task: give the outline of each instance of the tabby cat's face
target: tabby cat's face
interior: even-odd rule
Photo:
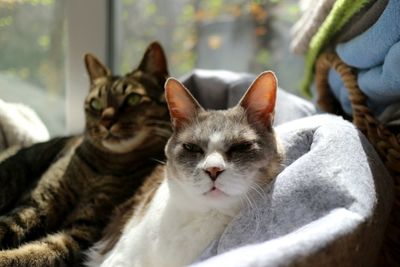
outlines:
[[[86,136],[93,144],[102,149],[115,153],[127,153],[140,147],[144,149],[153,142],[149,139],[169,138],[168,112],[163,93],[163,85],[168,74],[165,57],[161,48],[157,43],[153,43],[147,50],[139,67],[131,73],[121,77],[111,75],[109,70],[104,67],[97,59],[90,55],[86,56],[86,64],[91,80],[91,89],[85,100],[86,126]]]
[[[275,101],[276,85],[275,76],[269,71],[259,76],[238,105],[232,109],[219,111],[205,111],[192,97],[178,81],[169,79],[166,86],[167,99],[175,130],[166,147],[166,152],[168,160],[167,170],[174,183],[178,185],[188,196],[207,206],[217,208],[227,208],[241,201],[246,201],[247,194],[252,191],[260,191],[261,187],[272,180],[279,168],[281,157],[272,127],[273,112]]]

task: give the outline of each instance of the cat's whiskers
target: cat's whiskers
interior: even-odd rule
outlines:
[[[244,195],[240,195],[239,198],[241,202],[242,208],[245,208],[245,212],[248,214],[251,214],[252,210],[253,209],[249,209],[248,206],[252,207],[251,206],[251,202],[249,198]],[[245,228],[250,228],[252,220],[247,220],[245,225],[242,226]],[[252,235],[253,237],[255,233],[253,233]]]
[[[152,160],[162,165],[165,165],[167,163],[164,161],[162,161],[158,159],[154,158],[150,158],[150,160]]]
[[[169,138],[171,135],[171,131],[165,129],[155,128],[154,128],[152,132],[154,134],[157,136],[164,138]]]
[[[137,128],[131,125],[127,125],[125,126],[119,126],[118,129],[111,129],[111,131],[113,134],[115,133],[119,134],[117,133],[130,133],[134,132]]]
[[[264,191],[262,187],[256,183],[251,183],[249,186],[251,190],[253,190],[256,194],[257,192],[257,195],[261,197],[262,200],[265,200],[266,196],[265,197]]]
[[[87,132],[90,133],[91,136],[95,138],[100,138],[100,139],[106,136],[107,134],[106,132],[102,130],[97,126],[88,126],[87,128]]]
[[[92,131],[91,136],[94,138],[98,139],[102,139],[107,135],[105,135],[101,133],[93,133]]]
[[[156,119],[149,119],[148,121],[147,119],[146,125],[152,125],[165,126],[169,128],[171,127],[171,125],[169,121],[162,120]]]
[[[118,128],[116,129],[112,129],[114,128],[110,129],[117,132],[122,131],[132,131],[136,129],[137,129],[139,128],[132,125],[118,125]]]
[[[243,196],[239,196],[240,204],[242,205],[239,205],[243,208],[246,207],[246,200]]]
[[[248,192],[248,193],[244,195],[250,205],[250,214],[254,216],[255,224],[256,222],[255,229],[253,232],[253,233],[252,237],[256,235],[258,231],[260,224],[260,222],[259,209],[257,204],[252,202],[252,198],[250,197],[254,196]]]
[[[95,132],[93,133],[98,133],[102,132],[97,125],[93,125],[95,126],[87,126],[87,130],[93,132],[91,133]]]
[[[253,204],[251,200],[247,194],[245,194],[243,195],[245,199],[246,199],[248,204],[249,204],[251,210],[254,210],[254,208]]]
[[[168,138],[171,136],[172,132],[171,127],[170,129],[170,124],[158,124],[146,123],[145,128],[146,126],[149,130],[150,128],[151,133],[160,135],[161,136]]]

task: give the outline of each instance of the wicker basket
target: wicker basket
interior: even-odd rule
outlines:
[[[400,136],[399,132],[392,131],[377,120],[369,109],[366,104],[367,97],[360,90],[357,83],[357,74],[334,53],[330,52],[320,54],[315,67],[316,74],[315,78],[318,97],[317,100],[317,105],[324,111],[341,115],[344,114],[339,104],[333,96],[328,84],[328,72],[330,68],[335,69],[340,76],[349,92],[349,97],[352,108],[352,118],[350,118],[355,126],[364,133],[364,134],[375,148],[394,179],[395,191],[395,198],[388,227],[386,233],[381,255],[378,266],[400,266]]]

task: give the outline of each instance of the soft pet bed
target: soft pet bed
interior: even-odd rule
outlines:
[[[47,141],[49,138],[49,133],[46,127],[36,113],[29,107],[25,105],[17,103],[8,103],[0,99],[0,152],[5,149],[15,146],[28,146],[37,142]]]
[[[352,124],[332,115],[317,115],[296,120],[295,119],[311,115],[316,112],[308,102],[280,90],[278,94],[276,113],[276,130],[286,151],[286,158],[283,171],[278,175],[273,183],[265,189],[262,196],[254,197],[250,204],[240,212],[228,226],[220,238],[212,243],[198,260],[196,267],[227,266],[234,267],[269,266],[374,266],[378,255],[393,198],[393,187],[391,178],[374,150],[362,134],[358,132]],[[185,84],[199,100],[201,104],[208,108],[224,108],[235,105],[254,77],[244,74],[235,74],[228,72],[218,72],[196,71],[185,78]]]
[[[278,176],[273,184],[265,190],[265,196],[253,200],[252,206],[242,210],[226,229],[220,239],[215,241],[204,253],[201,260],[213,257],[195,266],[200,267],[223,266],[373,266],[379,251],[392,200],[392,186],[390,178],[374,150],[364,137],[349,123],[331,115],[319,115],[287,123],[277,127],[277,131],[287,152],[286,167]]]

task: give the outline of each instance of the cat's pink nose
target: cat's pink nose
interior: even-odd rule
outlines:
[[[206,169],[205,168],[205,172],[208,174],[212,181],[215,181],[220,174],[224,171],[224,169],[217,167],[210,167]]]

